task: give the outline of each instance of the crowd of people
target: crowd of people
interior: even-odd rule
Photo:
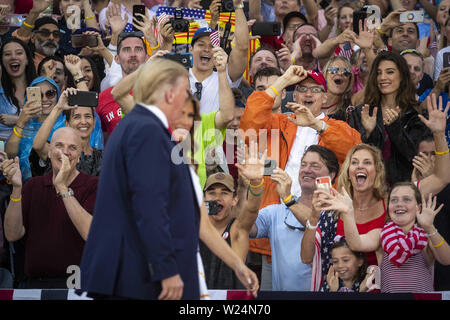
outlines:
[[[449,123],[450,51],[450,0],[232,0],[234,10],[229,13],[223,0],[202,1],[198,0],[0,0],[0,111],[1,169],[0,288],[68,288],[68,266],[80,266],[81,289],[96,299],[196,299],[208,297],[207,289],[245,289],[256,296],[258,291],[423,292],[450,290],[450,127]],[[252,32],[255,23],[279,23],[280,35],[257,35]],[[195,32],[182,35],[172,14],[179,8]],[[137,5],[145,5],[144,14],[134,14]],[[413,12],[424,19],[408,21]],[[88,91],[95,104],[81,97]],[[325,186],[316,179],[330,177]],[[364,12],[369,12],[363,19],[353,21]]]

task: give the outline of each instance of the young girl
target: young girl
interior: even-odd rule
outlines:
[[[366,273],[367,265],[367,261],[365,253],[352,251],[343,237],[339,237],[337,241],[330,247],[332,260],[332,265],[329,270],[327,277],[322,286],[321,291],[328,292],[368,292],[367,281],[375,270],[373,268],[370,273]]]
[[[395,184],[388,196],[388,214],[390,219],[382,229],[375,229],[370,234],[359,235],[354,219],[352,201],[345,191],[343,196],[334,190],[329,199],[321,199],[330,209],[334,209],[340,213],[345,225],[345,235],[350,249],[364,252],[371,251],[376,247],[377,260],[381,270],[381,292],[397,293],[402,292],[426,292],[433,291],[433,268],[435,259],[443,265],[450,265],[450,248],[448,244],[433,225],[436,214],[442,209],[443,205],[436,209],[436,197],[432,198],[430,193],[427,202],[414,183],[409,182]]]

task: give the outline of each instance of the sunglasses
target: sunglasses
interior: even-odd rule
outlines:
[[[52,90],[49,90],[44,93],[41,92],[41,97],[43,98],[44,96],[44,94],[47,99],[51,99],[55,97],[57,93],[58,92],[54,89],[50,89]]]
[[[44,29],[35,31],[37,33],[42,35],[43,37],[47,38],[51,35],[49,34],[53,34],[53,37],[59,39],[61,36],[61,32],[59,31],[54,31],[52,32],[46,29]]]
[[[346,77],[351,77],[349,76],[353,73],[352,72],[350,69],[346,68],[341,68],[332,66],[327,69],[327,72],[334,75],[337,74],[341,70],[340,74]]]

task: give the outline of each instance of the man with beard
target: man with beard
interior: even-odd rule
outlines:
[[[55,55],[59,48],[59,42],[61,34],[57,22],[52,18],[47,16],[37,19],[34,23],[34,28],[26,33],[21,32],[21,30],[28,28],[24,23],[21,28],[13,32],[12,36],[34,46],[34,60],[35,68],[37,69],[40,62],[46,57]]]
[[[119,40],[117,50],[118,54],[114,58],[116,63],[120,65],[122,70],[122,77],[125,77],[135,71],[149,59],[143,39],[136,33],[123,33],[119,36]],[[99,103],[96,110],[101,120],[102,128],[105,138],[110,135],[122,117],[121,109],[119,105],[114,99],[111,93],[114,87],[111,87],[101,92],[99,96]]]
[[[62,34],[61,33],[57,21],[48,16],[38,17],[49,7],[51,0],[33,0],[33,5],[21,27],[13,32],[12,36],[32,45],[35,47],[34,56],[35,69],[37,69],[40,62],[47,56],[53,56],[59,50],[59,42]]]

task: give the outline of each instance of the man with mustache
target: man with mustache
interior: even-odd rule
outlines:
[[[12,34],[12,36],[21,40],[28,44],[33,45],[34,57],[35,68],[37,69],[40,62],[46,57],[55,55],[59,48],[59,42],[61,34],[57,21],[48,16],[38,17],[50,4],[50,0],[35,0],[33,3],[33,7],[30,11],[26,19],[19,29],[15,30]]]

